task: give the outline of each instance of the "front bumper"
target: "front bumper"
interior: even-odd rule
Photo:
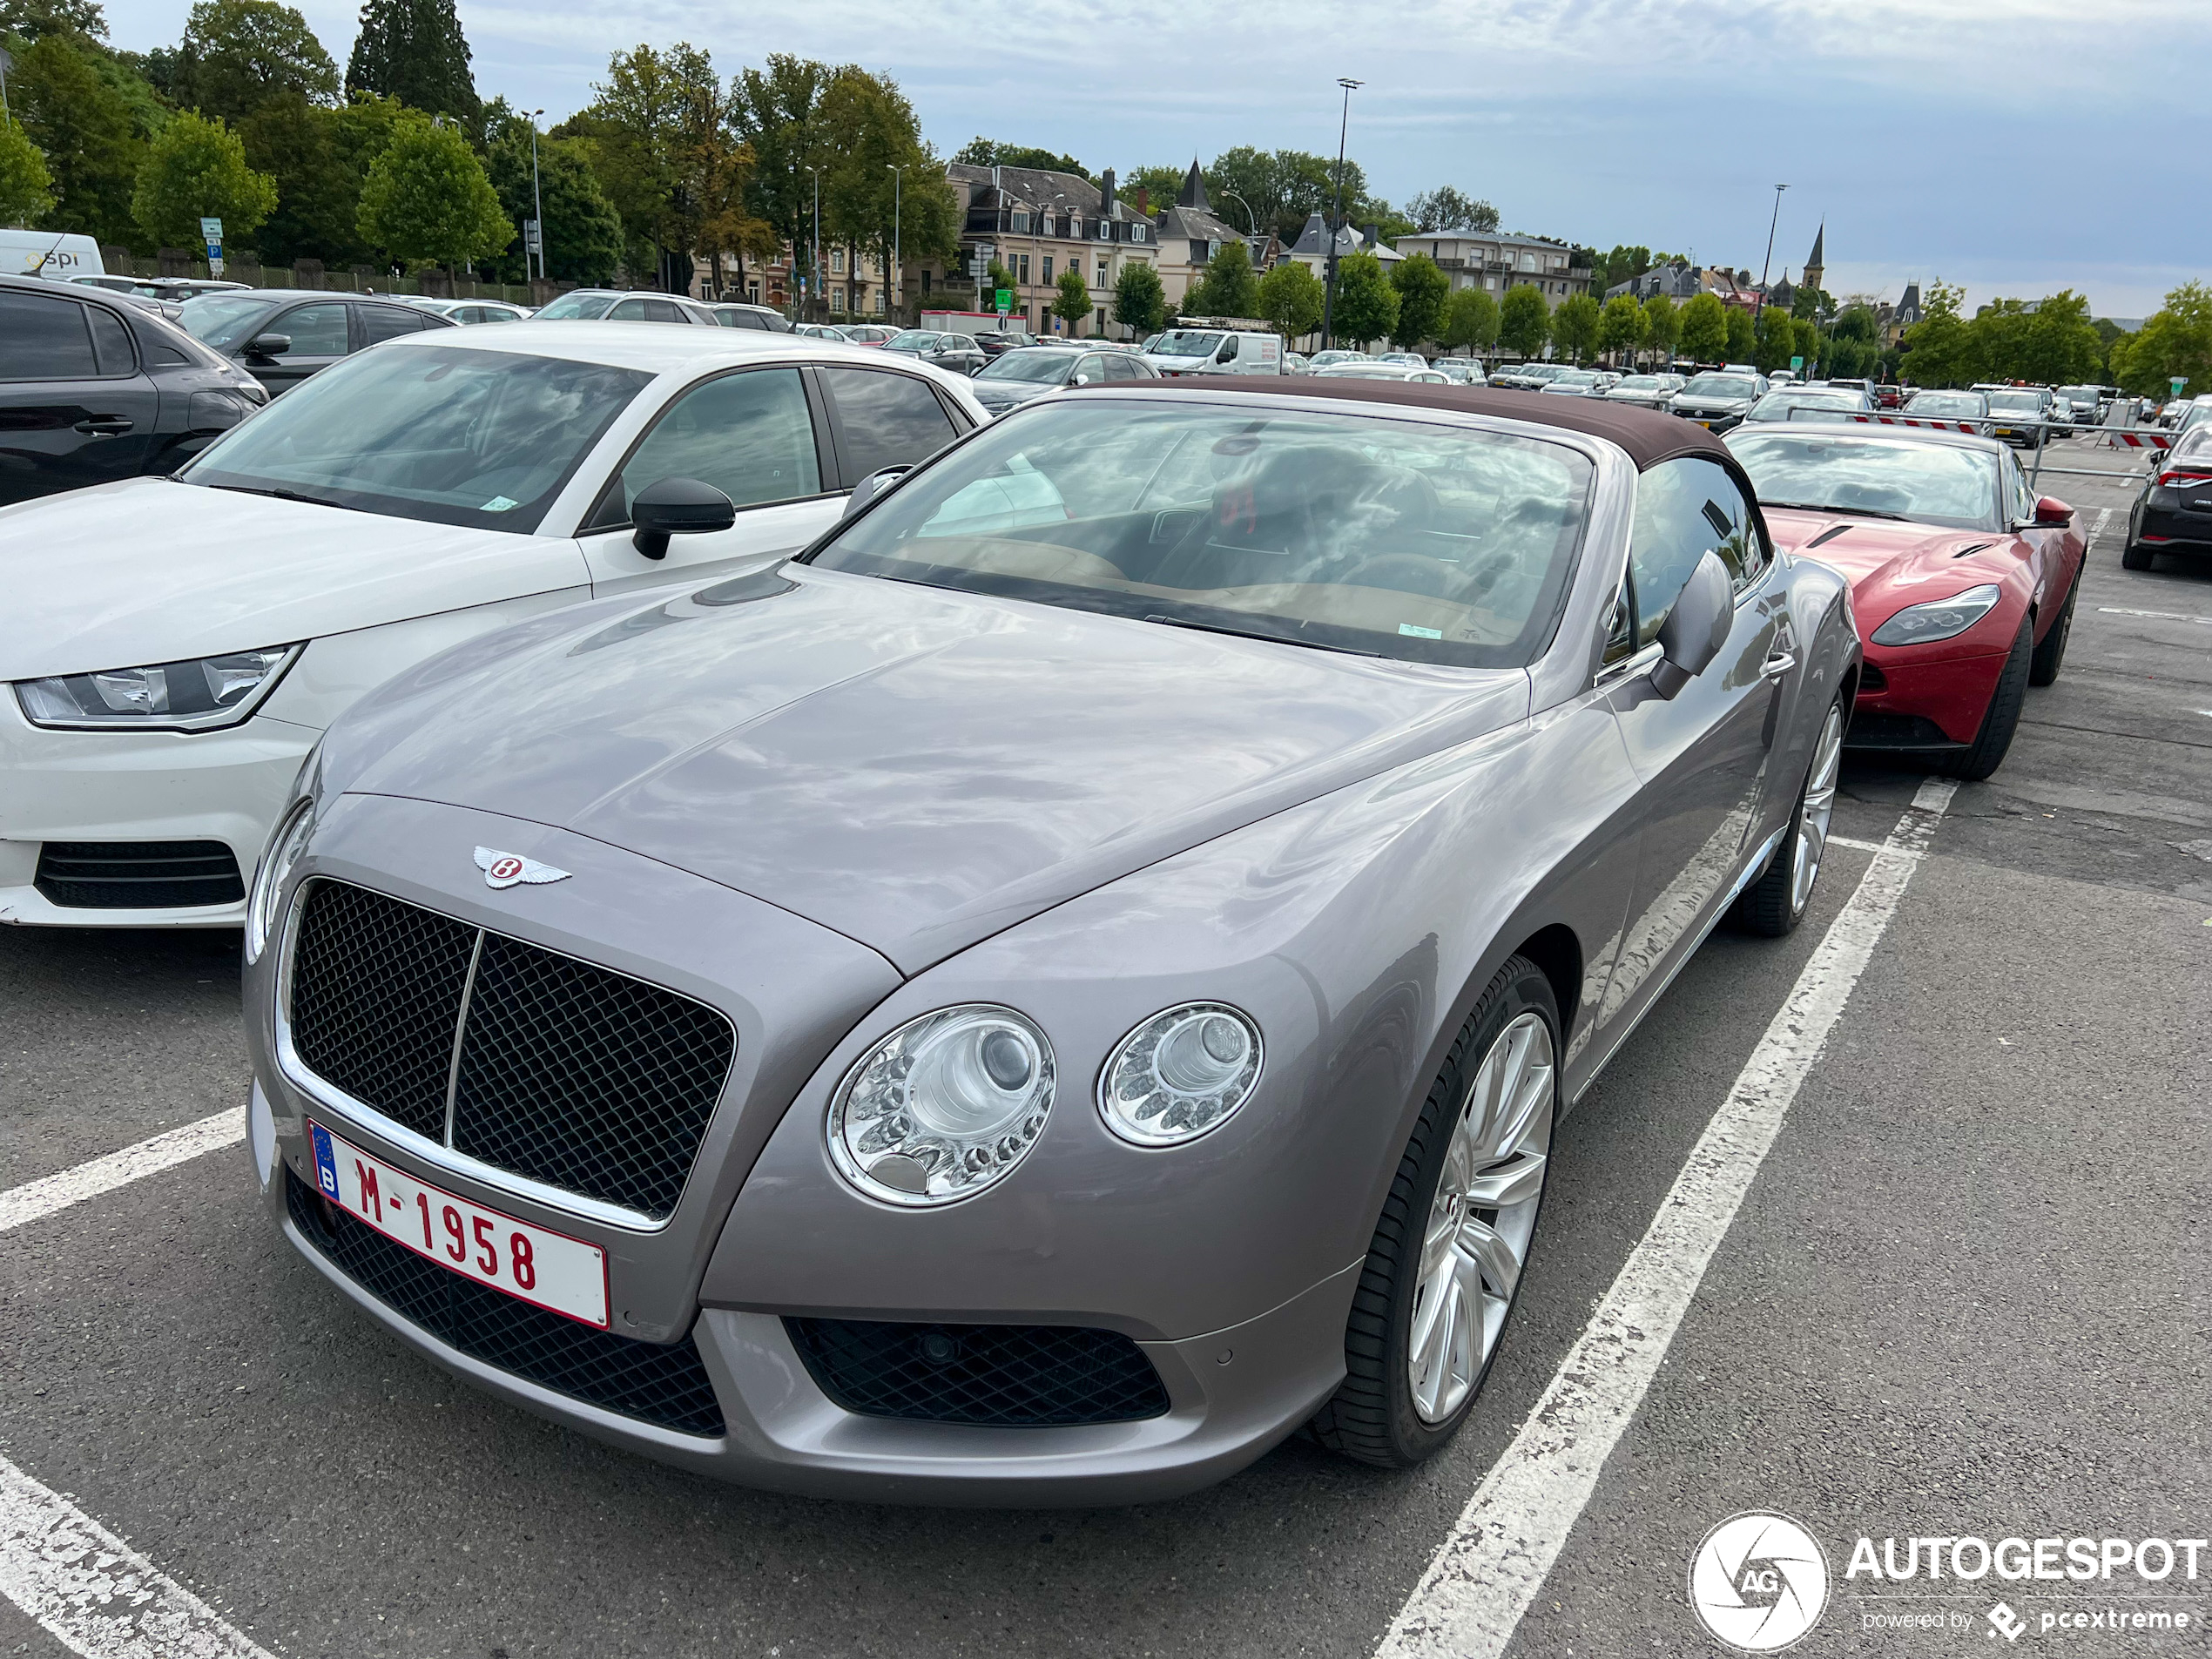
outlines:
[[[853,941],[728,889],[579,836],[430,803],[343,797],[327,804],[301,879],[354,880],[401,900],[711,1002],[738,1031],[734,1063],[675,1209],[654,1225],[598,1211],[414,1135],[316,1078],[300,1060],[281,1014],[285,939],[247,970],[245,1014],[256,1076],[247,1136],[273,1222],[306,1258],[371,1316],[437,1364],[517,1405],[641,1454],[752,1486],[861,1501],[991,1505],[1110,1504],[1161,1500],[1222,1480],[1296,1430],[1342,1380],[1345,1326],[1361,1263],[1339,1258],[1290,1271],[1301,1240],[1193,1276],[1181,1241],[1128,1238],[1127,1207],[1154,1204],[1206,1227],[1237,1206],[1263,1161],[1220,1135],[1197,1192],[1123,1178],[1118,1196],[1089,1174],[1102,1156],[1154,1173],[1158,1161],[1111,1140],[1079,1106],[1005,1188],[946,1212],[889,1212],[860,1199],[828,1172],[818,1132],[826,1090],[901,1002],[934,995]],[[681,1433],[493,1362],[403,1312],[305,1231],[293,1204],[315,1181],[308,1115],[369,1154],[474,1204],[597,1244],[606,1252],[610,1336],[626,1354],[694,1345],[718,1408],[720,1433]],[[1165,1412],[1134,1421],[995,1428],[863,1414],[836,1404],[794,1347],[785,1318],[1077,1328],[1112,1332],[1142,1351],[1166,1393]],[[557,864],[575,879],[493,894],[482,886],[469,852],[482,843]],[[1125,1022],[1111,1008],[1101,1015],[1100,1056],[1064,1057],[1086,1076]],[[1182,1264],[1172,1276],[1130,1265],[1150,1248]]]
[[[195,733],[57,731],[29,725],[10,691],[0,691],[0,922],[78,927],[237,927],[244,920],[245,900],[177,907],[95,907],[55,903],[33,883],[43,846],[47,842],[121,843],[219,842],[230,849],[246,882],[319,732],[260,714],[233,728]]]
[[[1977,738],[2008,654],[2003,651],[1955,658],[1932,657],[1937,646],[1916,646],[1903,650],[1868,644],[1865,648],[1865,673],[1845,740],[1851,748],[1939,753],[1971,745]]]

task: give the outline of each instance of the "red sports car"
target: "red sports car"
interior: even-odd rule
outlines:
[[[1752,478],[1769,528],[1783,550],[1831,565],[1850,580],[1865,657],[1847,745],[1925,755],[1960,779],[1982,779],[1995,772],[2012,742],[2029,686],[2052,684],[2064,657],[2086,546],[2066,503],[2033,496],[2018,459],[2005,443],[1970,435],[1823,425],[1738,428],[1725,439]]]

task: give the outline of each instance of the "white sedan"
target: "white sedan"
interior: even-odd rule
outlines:
[[[988,419],[962,379],[874,349],[782,334],[636,324],[528,323],[406,335],[335,365],[223,436],[172,477],[133,479],[0,509],[0,921],[67,926],[236,926],[243,920],[246,882],[302,761],[328,723],[366,691],[448,646],[523,617],[630,587],[761,568],[804,546],[837,521],[853,484],[887,466],[914,462]]]

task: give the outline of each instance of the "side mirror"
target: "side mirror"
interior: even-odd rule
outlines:
[[[1217,354],[1215,359],[1217,363],[1228,363],[1235,361],[1238,354],[1237,343],[1233,341],[1225,342]]]
[[[271,358],[288,353],[292,347],[292,339],[287,335],[274,334],[264,334],[253,338],[245,347],[245,354],[251,357]]]
[[[887,491],[912,469],[910,463],[880,469],[859,482],[849,494],[841,517],[849,517]]]
[[[1724,644],[1732,624],[1734,589],[1726,567],[1716,551],[1709,550],[1699,561],[1661,626],[1658,637],[1662,659],[1652,671],[1652,684],[1662,697],[1671,700],[1712,663]]]
[[[2052,497],[2046,496],[2037,499],[2033,523],[2038,526],[2060,528],[2070,525],[2074,519],[2074,510],[2068,504]]]
[[[675,477],[661,479],[640,492],[632,502],[633,544],[642,556],[657,561],[665,556],[671,535],[711,532],[730,529],[735,522],[735,503],[719,489],[696,479]]]

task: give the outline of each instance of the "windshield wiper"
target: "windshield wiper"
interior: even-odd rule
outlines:
[[[1844,514],[1905,522],[1917,522],[1912,515],[1865,508],[1824,503],[1764,501],[1761,505],[1777,509]]]
[[[243,493],[293,502],[327,506],[348,510],[366,511],[369,509],[354,507],[347,503],[302,493],[279,487],[258,487],[223,483],[212,483],[203,487],[235,493]]]
[[[1161,614],[1149,614],[1143,618],[1144,622],[1237,637],[1256,639],[1368,658],[1379,658],[1382,653],[1275,633],[1243,629],[1174,617]]]

